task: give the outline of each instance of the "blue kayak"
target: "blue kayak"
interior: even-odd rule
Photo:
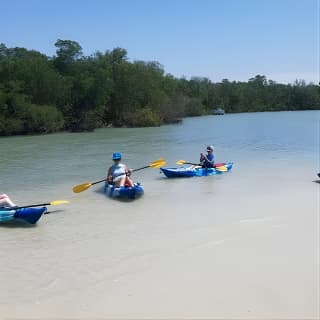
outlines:
[[[22,220],[31,224],[35,224],[47,210],[47,208],[46,207],[36,208],[32,208],[28,207],[26,208],[0,208],[0,222],[8,221],[13,220]]]
[[[224,170],[219,170],[219,167],[215,168],[204,168],[196,166],[181,167],[169,168],[160,168],[161,172],[165,174],[165,176],[169,178],[182,177],[197,177],[208,176],[218,174],[222,174],[222,173],[230,171],[232,168],[233,164],[232,162],[228,162],[223,164]]]
[[[134,187],[116,187],[113,185],[111,185],[106,182],[105,184],[104,191],[109,197],[113,198],[134,199],[138,198],[144,194],[144,190],[143,186],[139,183],[134,183]]]

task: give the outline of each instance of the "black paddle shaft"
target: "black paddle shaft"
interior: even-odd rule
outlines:
[[[147,166],[145,166],[137,169],[133,169],[132,172],[134,172],[147,168],[151,166],[149,165]]]
[[[94,185],[100,183],[107,180],[105,179],[107,178],[103,179],[99,181],[94,182],[90,185]]]

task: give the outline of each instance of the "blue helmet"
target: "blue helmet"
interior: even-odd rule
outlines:
[[[115,152],[114,154],[113,152],[112,160],[121,160],[121,153],[117,152]]]

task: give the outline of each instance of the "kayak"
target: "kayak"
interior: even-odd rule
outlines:
[[[18,209],[10,208],[0,208],[0,222],[8,221],[13,220],[22,220],[31,224],[35,224],[47,210],[47,208],[46,207],[36,208],[32,208],[29,207],[25,208],[16,208]]]
[[[144,194],[144,190],[143,186],[139,183],[134,183],[134,187],[116,187],[113,185],[109,184],[106,182],[105,184],[104,191],[109,197],[114,198],[135,199],[143,195]]]
[[[195,177],[208,176],[212,175],[219,174],[230,171],[232,169],[233,163],[231,162],[227,162],[229,163],[224,163],[223,165],[227,170],[225,171],[219,170],[219,167],[215,168],[205,168],[194,166],[169,168],[160,168],[160,171],[165,174],[165,176],[169,178],[182,177]]]

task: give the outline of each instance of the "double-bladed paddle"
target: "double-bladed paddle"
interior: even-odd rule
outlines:
[[[66,204],[70,202],[66,200],[56,200],[54,201],[46,203],[36,204],[35,204],[23,206],[7,207],[4,209],[13,210],[25,208],[36,207],[52,205],[55,205]]]
[[[106,178],[103,179],[92,183],[87,182],[73,187],[73,192],[75,193],[79,193],[88,189],[89,188],[93,185],[106,181]],[[155,160],[148,165],[145,166],[140,168],[134,169],[131,171],[134,172],[147,168],[151,167],[152,168],[159,168],[165,165],[166,164],[166,160],[163,158],[159,158],[161,159]]]
[[[161,158],[152,162],[148,165],[140,168],[134,169],[131,171],[134,172],[147,168],[151,167],[152,168],[159,168],[165,165],[166,164],[166,160],[163,158]]]
[[[217,171],[224,172],[228,171],[227,167],[225,165],[221,164],[217,164],[216,166],[215,164],[213,168],[217,170]],[[179,165],[188,164],[198,166],[202,164],[199,164],[188,162],[184,160],[179,160],[175,163]]]

